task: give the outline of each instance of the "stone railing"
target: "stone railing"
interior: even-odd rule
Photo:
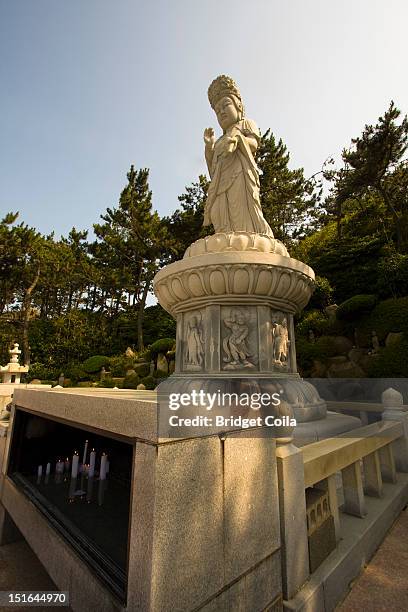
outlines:
[[[281,528],[284,599],[291,600],[311,577],[314,570],[311,549],[311,535],[327,518],[327,501],[331,517],[333,550],[342,537],[342,513],[358,517],[367,516],[367,506],[365,496],[382,497],[384,493],[383,482],[396,484],[398,472],[408,472],[408,412],[400,393],[389,389],[382,394],[382,404],[368,404],[363,407],[382,414],[382,420],[338,436],[307,445],[300,450],[290,440],[277,446],[277,459]],[[320,537],[330,539],[326,530]],[[320,540],[318,547],[324,546],[325,542]],[[350,402],[343,406],[349,410]]]

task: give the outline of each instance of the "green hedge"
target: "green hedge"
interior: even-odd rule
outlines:
[[[332,336],[337,335],[345,335],[346,331],[344,323],[333,318],[333,319],[328,318],[324,313],[318,310],[311,310],[303,315],[300,321],[296,325],[296,336],[303,336],[307,338],[310,330],[312,330],[317,335],[328,335]]]
[[[150,347],[150,352],[151,350],[152,355],[156,355],[159,353],[166,353],[174,348],[175,343],[175,339],[173,338],[162,338],[153,343]]]
[[[368,373],[370,377],[382,378],[393,377],[408,377],[408,340],[405,335],[400,342],[396,342],[389,346],[381,348],[378,356],[370,366],[369,373]]]
[[[104,367],[108,367],[110,362],[110,358],[106,356],[98,355],[90,357],[83,362],[82,367],[84,371],[90,374],[94,374],[100,371]]]
[[[126,376],[123,382],[123,388],[130,389],[136,389],[138,384],[141,382],[140,377],[136,374],[133,373]]]
[[[148,376],[140,380],[140,382],[149,390],[153,390],[156,388],[157,384],[157,380],[152,376]]]
[[[384,342],[388,333],[393,332],[404,332],[406,337],[408,337],[408,296],[401,298],[392,298],[383,301],[377,304],[373,311],[359,322],[358,327],[361,336],[366,339],[367,346],[369,346],[372,330],[376,331],[380,342]]]

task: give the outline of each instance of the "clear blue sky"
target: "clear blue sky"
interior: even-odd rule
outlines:
[[[241,89],[248,116],[256,120],[262,130],[269,128],[288,145],[293,167],[303,166],[307,176],[319,170],[328,155],[337,155],[366,124],[375,121],[393,99],[404,112],[408,112],[408,80],[406,75],[408,3],[403,0],[244,0],[0,0],[0,213],[19,210],[22,220],[44,232],[67,233],[72,226],[89,229],[107,207],[116,205],[130,165],[150,168],[155,208],[165,215],[178,207],[177,195],[204,170],[202,129],[216,123],[205,94],[210,81],[221,72],[233,76]]]

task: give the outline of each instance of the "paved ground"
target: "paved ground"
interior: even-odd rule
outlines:
[[[408,612],[408,507],[401,514],[367,567],[355,582],[349,594],[341,605],[337,607],[336,612]],[[43,590],[54,591],[58,590],[37,558],[26,542],[22,541],[0,547],[0,591],[17,590]],[[71,612],[70,607],[0,607],[0,611],[8,611],[35,610],[39,612],[48,612],[52,610],[62,612]]]
[[[361,575],[356,579],[351,591],[342,604],[336,608],[336,612],[408,612],[408,507],[401,514],[391,529],[371,561]]]
[[[47,591],[58,591],[58,589],[52,581],[43,567],[24,539],[15,543],[5,545],[0,547],[0,591],[28,591],[32,590],[36,591],[40,590]],[[12,611],[30,610],[40,612],[48,612],[52,611],[69,612],[71,609],[67,607],[59,607],[51,606],[47,607],[37,606],[21,607],[17,606],[7,607],[0,606],[0,610],[5,612]]]

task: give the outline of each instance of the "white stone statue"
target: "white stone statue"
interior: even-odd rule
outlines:
[[[273,349],[274,359],[277,364],[286,364],[288,360],[288,356],[289,338],[288,331],[287,320],[288,319],[284,318],[281,324],[275,323],[273,330]]]
[[[273,233],[263,216],[260,201],[260,193],[259,172],[254,157],[259,144],[260,132],[255,122],[244,117],[244,109],[240,93],[233,79],[222,74],[212,82],[208,90],[209,101],[217,116],[218,122],[224,134],[216,141],[213,128],[207,128],[204,133],[206,161],[211,179],[204,214],[204,225],[213,225],[216,233],[242,231],[267,235],[273,238]]]
[[[204,356],[202,332],[197,316],[193,316],[187,325],[187,340],[186,363],[192,366],[201,366],[203,364]]]

